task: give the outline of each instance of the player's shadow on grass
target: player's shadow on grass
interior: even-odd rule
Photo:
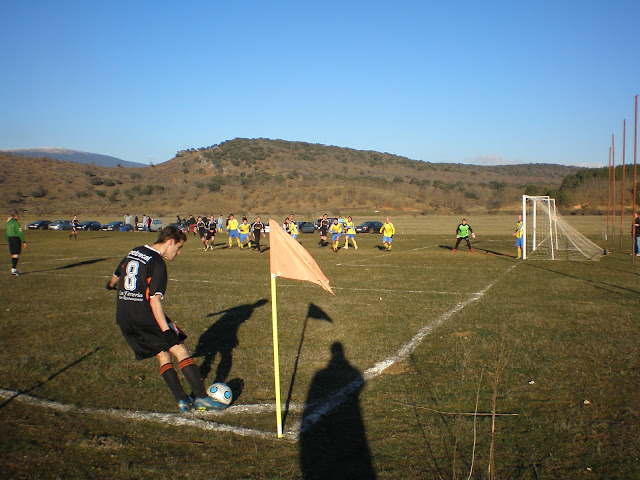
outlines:
[[[329,323],[333,323],[331,318],[321,308],[310,302],[306,317],[303,323],[303,327],[294,365],[292,376],[286,402],[282,422],[284,426],[286,423],[286,419],[288,414],[295,382],[304,339],[309,319],[315,319],[328,321]]]
[[[514,256],[493,250],[488,250],[490,249],[476,247],[475,244],[473,246],[477,251],[486,253],[487,254],[503,257],[506,259],[514,260],[515,258]]]
[[[326,368],[318,371],[314,377],[310,386],[303,414],[300,431],[300,462],[303,479],[375,479],[375,475],[358,397],[364,386],[364,379],[358,370],[351,365],[345,357],[342,344],[336,341],[331,347],[331,358]]]
[[[232,368],[233,350],[239,345],[238,332],[240,325],[250,318],[255,309],[266,304],[267,299],[261,299],[254,303],[241,305],[222,311],[208,314],[207,318],[222,314],[222,316],[201,335],[192,357],[204,357],[204,362],[199,366],[203,378],[207,378],[212,369],[212,365],[217,354],[220,354],[220,361],[217,367],[214,382],[225,382]]]
[[[3,408],[11,402],[22,395],[28,394],[32,391],[53,380],[59,375],[63,373],[74,366],[79,364],[87,359],[100,350],[103,347],[97,347],[93,350],[83,355],[77,359],[52,374],[47,378],[38,382],[33,386],[25,390],[20,391],[6,400],[0,404],[0,409]]]
[[[41,273],[69,269],[81,266],[94,264],[100,262],[113,259],[113,256],[108,258],[103,258],[87,260],[81,262],[77,262],[49,269],[38,270],[29,272],[25,272],[22,274],[35,273]]]

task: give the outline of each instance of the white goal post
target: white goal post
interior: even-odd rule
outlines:
[[[588,239],[565,221],[556,210],[555,200],[547,196],[533,196],[523,195],[522,200],[523,233],[522,258],[527,259],[560,260],[598,260],[604,253],[603,249]]]

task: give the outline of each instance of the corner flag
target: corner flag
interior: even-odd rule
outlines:
[[[335,295],[330,286],[327,278],[322,272],[313,258],[302,245],[285,232],[276,221],[269,219],[270,255],[270,271],[272,276],[281,277],[290,279],[306,281],[317,284],[330,293]]]
[[[306,281],[317,284],[330,293],[335,295],[329,285],[329,281],[320,269],[315,261],[302,245],[285,232],[276,221],[269,219],[270,264],[272,309],[273,351],[274,361],[274,371],[276,406],[277,428],[277,435],[279,439],[283,436],[279,368],[278,325],[277,307],[276,280],[278,276],[291,279]]]

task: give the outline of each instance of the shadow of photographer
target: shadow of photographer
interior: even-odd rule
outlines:
[[[304,479],[376,479],[360,407],[359,396],[364,386],[364,379],[358,370],[351,365],[345,357],[342,344],[336,341],[331,347],[331,358],[326,367],[315,374],[310,386],[302,418],[300,437],[300,465]]]

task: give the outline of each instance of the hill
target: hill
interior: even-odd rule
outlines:
[[[44,147],[42,148],[20,149],[14,149],[0,150],[0,153],[5,153],[17,156],[40,158],[48,158],[71,162],[107,167],[115,167],[119,165],[127,167],[145,167],[146,165],[139,163],[126,161],[115,157],[99,154],[54,147]]]
[[[5,208],[17,207],[35,216],[42,215],[120,215],[126,212],[151,214],[155,216],[229,212],[247,214],[296,212],[301,215],[325,213],[365,213],[377,210],[420,214],[515,211],[519,208],[521,195],[526,191],[533,193],[554,192],[568,175],[574,175],[579,169],[575,167],[545,164],[482,166],[422,162],[391,154],[306,143],[263,139],[235,139],[213,146],[179,151],[173,159],[158,165],[141,168],[89,166],[49,159],[20,157],[3,153],[0,157],[2,167],[0,201]]]

